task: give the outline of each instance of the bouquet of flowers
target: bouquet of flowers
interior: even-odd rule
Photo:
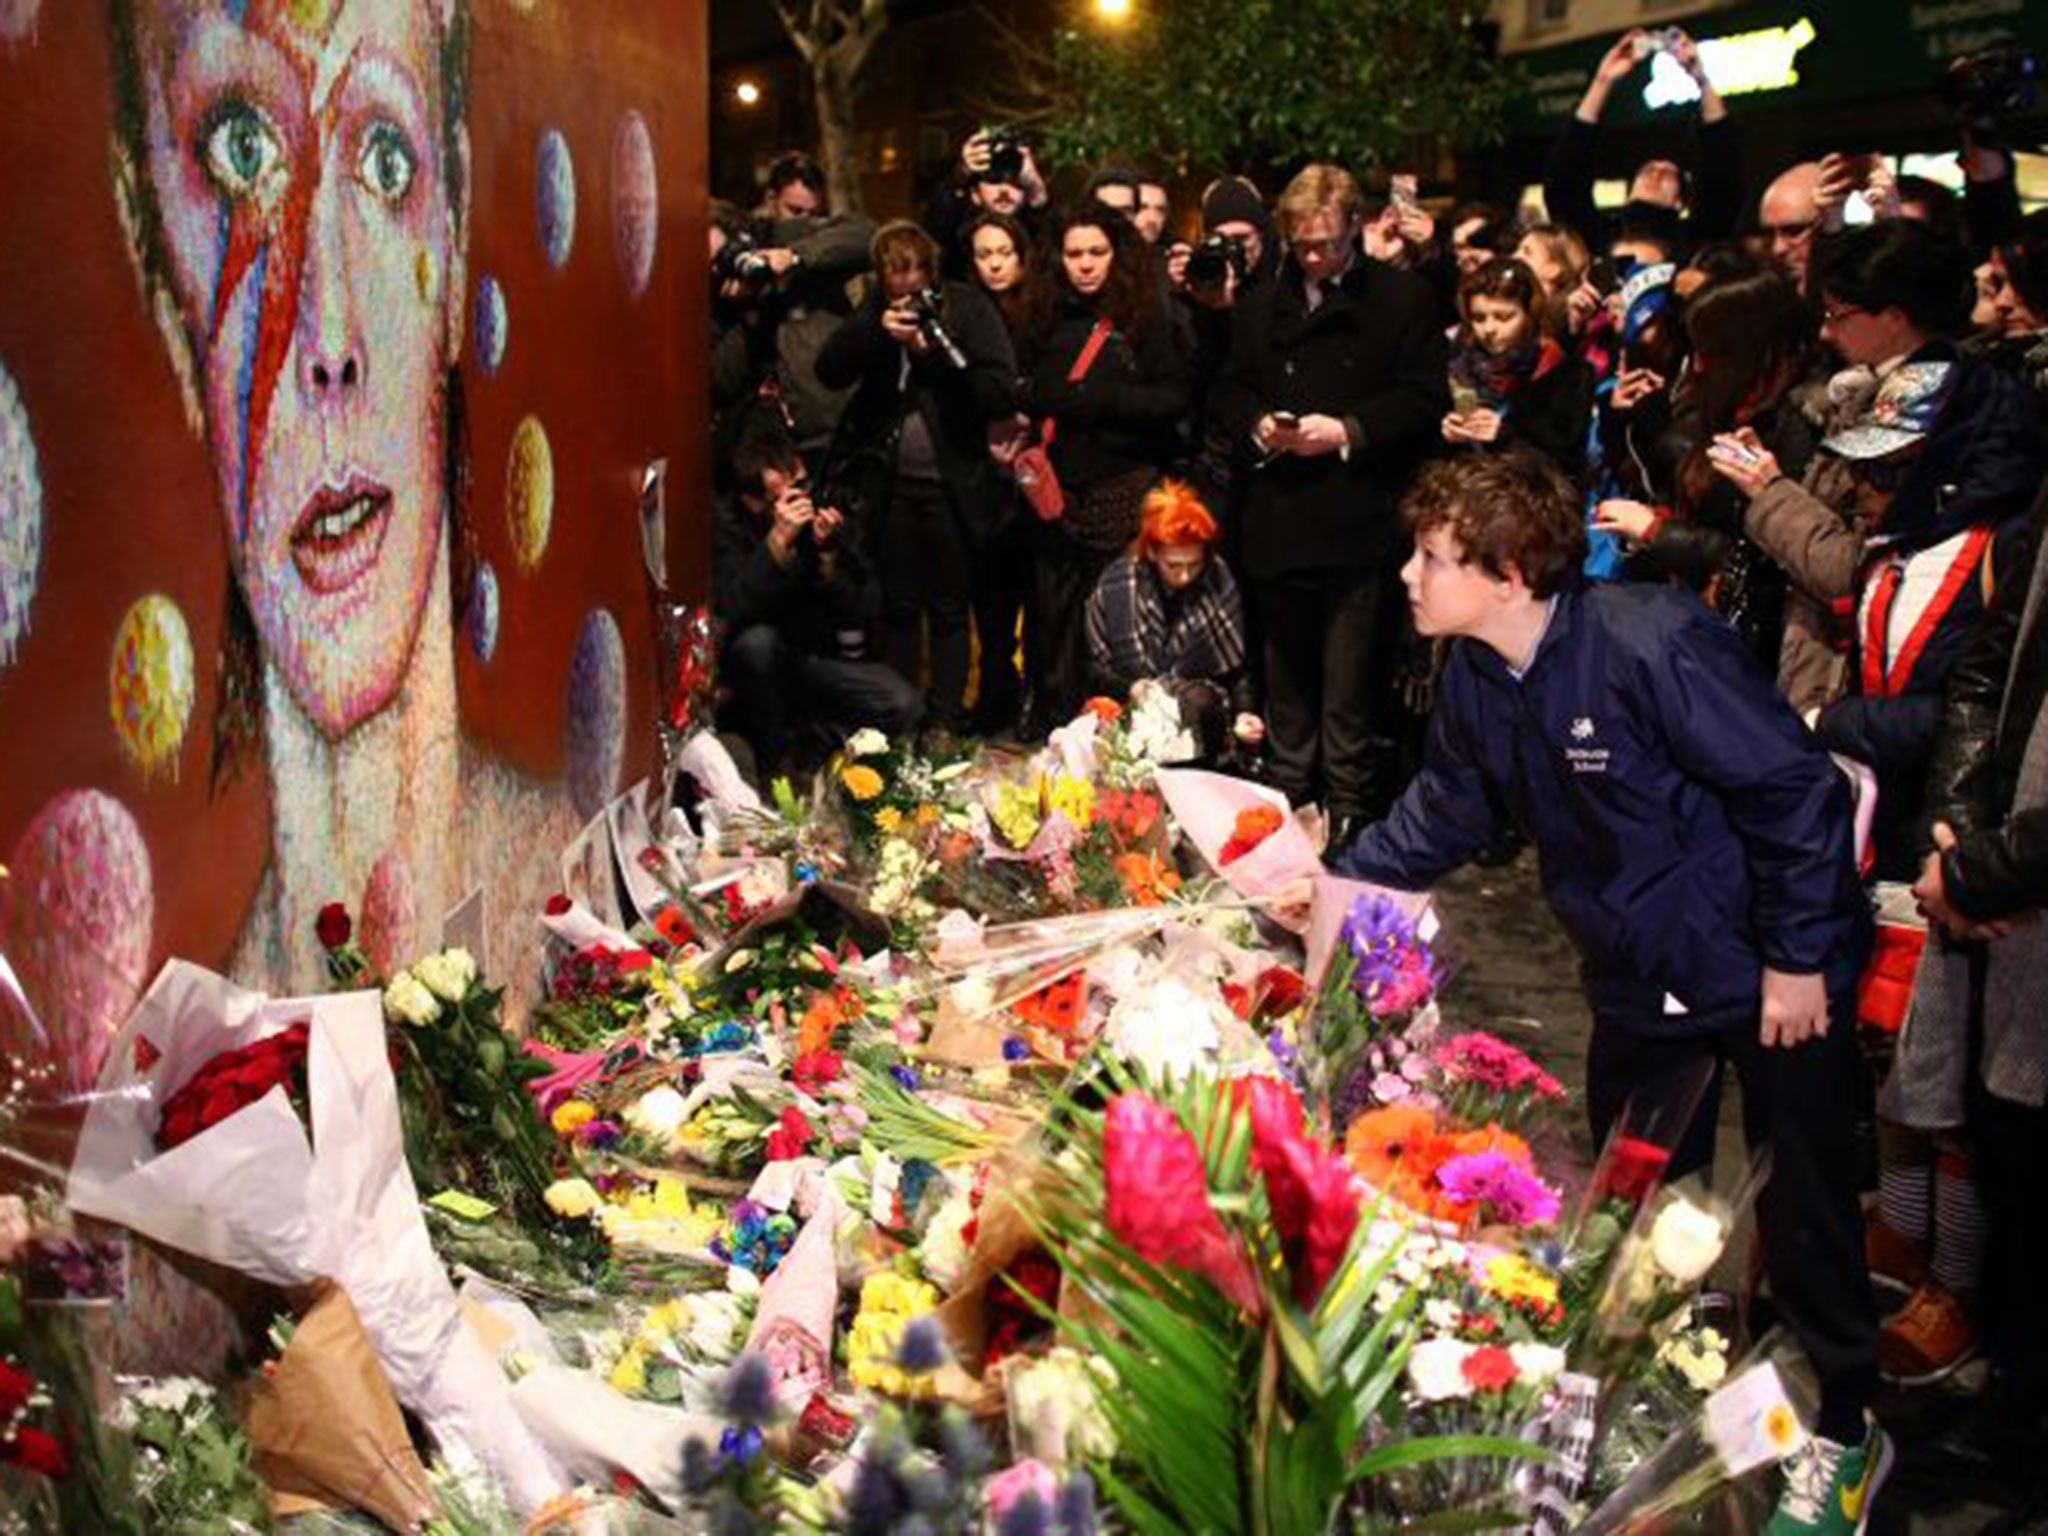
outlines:
[[[1120,1513],[1137,1528],[1310,1532],[1334,1529],[1356,1490],[1401,1468],[1456,1455],[1519,1459],[1531,1450],[1519,1441],[1486,1435],[1369,1440],[1368,1430],[1394,1403],[1418,1328],[1407,1303],[1383,1316],[1369,1302],[1399,1256],[1399,1243],[1372,1249],[1365,1191],[1340,1153],[1311,1135],[1300,1102],[1286,1086],[1262,1077],[1220,1083],[1201,1077],[1159,1091],[1111,1065],[1104,1111],[1064,1105],[1032,1209],[1034,1224],[1086,1305],[1058,1323],[1066,1342],[1112,1368],[1121,1388],[1101,1405],[1118,1444],[1118,1476],[1107,1488]]]
[[[432,1247],[402,1149],[398,1095],[389,1060],[381,999],[374,993],[271,1002],[188,964],[171,963],[117,1036],[80,1135],[66,1195],[72,1210],[125,1225],[161,1242],[286,1289],[329,1278],[347,1288],[398,1396],[416,1411],[453,1462],[484,1465],[522,1507],[537,1508],[562,1487],[560,1474],[512,1413],[501,1375],[462,1328],[452,1289]],[[163,1105],[209,1061],[304,1021],[308,1026],[307,1109],[304,1121],[278,1087],[166,1153],[156,1147]]]
[[[221,1532],[259,1532],[270,1526],[270,1496],[254,1469],[249,1441],[225,1411],[211,1385],[191,1378],[127,1382],[110,1418],[113,1427],[129,1435],[137,1449],[136,1483],[151,1530],[171,1536],[209,1536]]]
[[[1373,1106],[1398,1104],[1412,1097],[1437,1074],[1430,1057],[1436,1023],[1433,999],[1438,980],[1437,961],[1416,920],[1399,902],[1384,893],[1372,892],[1353,898],[1339,925],[1303,1044],[1302,1057],[1319,1102],[1340,1135],[1360,1113]]]

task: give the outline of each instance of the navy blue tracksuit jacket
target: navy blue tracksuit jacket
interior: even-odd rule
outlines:
[[[1726,623],[1689,594],[1670,587],[1611,585],[1562,592],[1532,662],[1519,682],[1496,651],[1473,639],[1458,640],[1442,673],[1421,771],[1389,814],[1333,862],[1339,872],[1401,889],[1423,890],[1496,840],[1506,820],[1537,845],[1546,899],[1581,948],[1583,980],[1597,1018],[1660,1031],[1714,1030],[1759,1007],[1762,968],[1826,975],[1833,995],[1855,983],[1871,922],[1854,864],[1847,782]]]

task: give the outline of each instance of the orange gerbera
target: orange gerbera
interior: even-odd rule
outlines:
[[[1086,711],[1095,715],[1100,723],[1107,724],[1115,722],[1123,714],[1123,706],[1113,699],[1098,695],[1088,699],[1083,707]]]
[[[1155,854],[1132,852],[1117,856],[1112,863],[1132,903],[1139,906],[1157,906],[1163,904],[1165,896],[1178,889],[1181,883],[1180,876]]]
[[[1396,1104],[1362,1114],[1352,1124],[1345,1137],[1345,1153],[1352,1166],[1374,1187],[1422,1214],[1437,1215],[1442,1201],[1434,1181],[1437,1169],[1452,1153],[1452,1141],[1441,1133],[1433,1111],[1420,1105]]]
[[[831,1048],[835,1031],[845,1022],[846,1012],[843,999],[837,991],[818,990],[812,993],[799,1024],[798,1055],[804,1056]]]

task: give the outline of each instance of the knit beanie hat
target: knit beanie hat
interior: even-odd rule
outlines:
[[[1273,227],[1271,215],[1256,186],[1244,177],[1228,176],[1212,182],[1203,194],[1201,206],[1202,225],[1205,231],[1212,231],[1222,223],[1238,221],[1251,223],[1263,233],[1270,233]]]

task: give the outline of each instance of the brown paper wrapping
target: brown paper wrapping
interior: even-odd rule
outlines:
[[[412,1532],[440,1513],[425,1470],[411,1442],[397,1400],[346,1290],[327,1284],[300,1321],[281,1358],[254,1381],[247,1424],[257,1470],[273,1490],[273,1510],[281,1516],[314,1508],[359,1509],[398,1531]]]

